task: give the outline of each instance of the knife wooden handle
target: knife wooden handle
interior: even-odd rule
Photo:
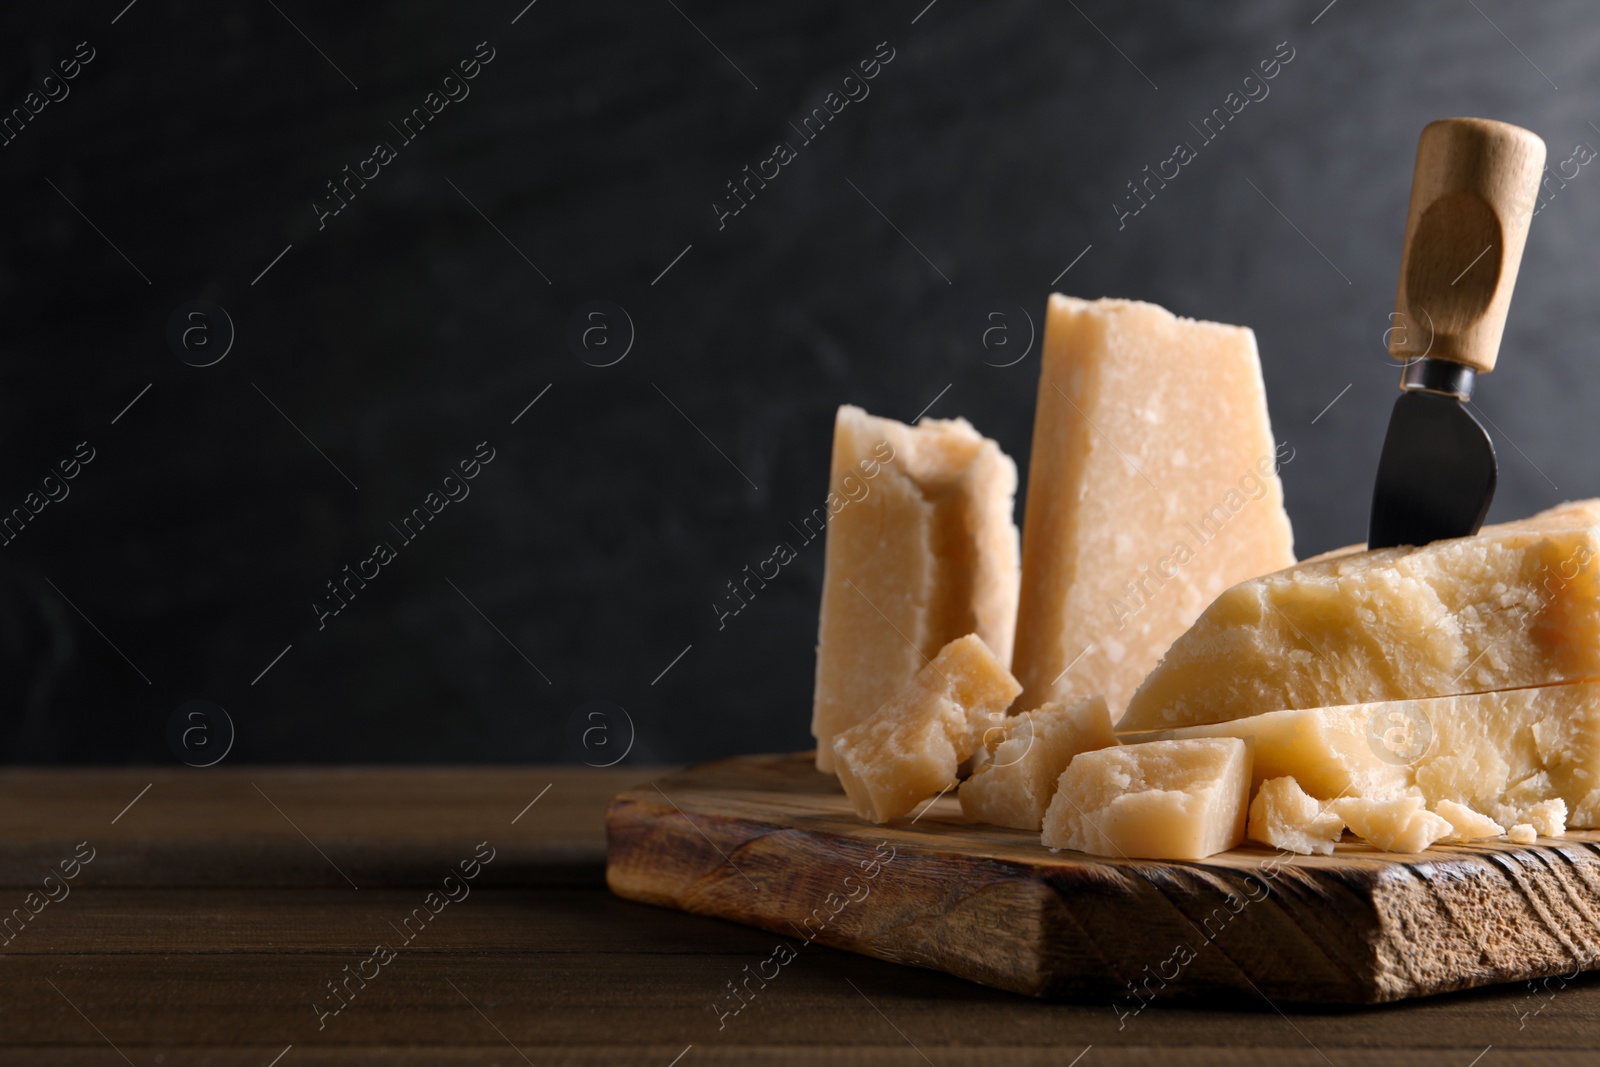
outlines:
[[[1425,356],[1465,363],[1479,372],[1493,371],[1546,157],[1545,143],[1535,133],[1506,123],[1476,118],[1447,118],[1426,125],[1419,140],[1395,306],[1387,341],[1392,356],[1409,361]]]

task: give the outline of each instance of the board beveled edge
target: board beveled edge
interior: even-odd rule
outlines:
[[[919,827],[904,820],[878,827],[850,814],[838,786],[801,754],[736,757],[702,764],[617,795],[607,811],[607,883],[621,897],[768,929],[800,948],[808,941],[946,973],[1035,997],[1107,1001],[1120,1014],[1165,996],[1354,1004],[1373,1003],[1586,969],[1600,961],[1600,859],[1590,832],[1554,844],[1453,846],[1404,857],[1346,845],[1335,857],[1289,857],[1258,848],[1238,849],[1201,863],[1104,859],[1047,850],[1025,833],[952,822],[948,808]]]

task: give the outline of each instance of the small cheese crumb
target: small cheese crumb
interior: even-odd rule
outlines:
[[[1506,835],[1510,841],[1520,844],[1532,844],[1537,840],[1538,834],[1534,827],[1525,823],[1520,823],[1511,827]]]
[[[1565,834],[1567,809],[1564,801],[1560,797],[1542,801],[1524,809],[1521,814],[1522,821],[1533,827],[1540,837],[1561,837]]]
[[[1448,842],[1466,842],[1503,835],[1505,829],[1492,819],[1475,811],[1467,806],[1451,800],[1441,800],[1435,805],[1434,812],[1451,824],[1452,830],[1440,840]]]
[[[1277,777],[1264,782],[1249,809],[1248,838],[1267,845],[1301,854],[1331,854],[1343,831],[1343,820],[1319,801],[1307,794],[1292,777]]]
[[[1427,810],[1422,796],[1406,795],[1386,798],[1346,798],[1334,801],[1331,806],[1353,832],[1374,846],[1385,851],[1414,853],[1424,851],[1435,842],[1452,832],[1452,824],[1444,818]]]

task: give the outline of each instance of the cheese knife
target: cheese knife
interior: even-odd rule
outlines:
[[[1498,477],[1493,442],[1469,406],[1477,375],[1493,371],[1544,164],[1545,144],[1535,133],[1509,124],[1478,118],[1448,118],[1430,123],[1420,134],[1394,310],[1386,339],[1390,354],[1402,361],[1401,394],[1393,409],[1379,463],[1369,521],[1368,548],[1375,549],[1470,535],[1478,531],[1490,506]]]

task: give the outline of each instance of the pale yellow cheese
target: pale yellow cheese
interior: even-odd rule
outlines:
[[[1072,703],[1050,702],[1034,710],[1006,718],[1001,725],[990,727],[985,742],[988,752],[983,764],[959,787],[959,799],[966,817],[972,820],[998,826],[1038,831],[1062,773],[1077,753],[1117,745],[1106,700],[1097,695]]]
[[[1238,584],[1222,594],[1176,642],[1136,692],[1118,725],[1121,732],[1235,719],[1267,711],[1481,692],[1600,677],[1600,542],[1595,528],[1548,529],[1532,523],[1478,536],[1326,558]]]
[[[1570,826],[1600,827],[1596,790],[1600,790],[1600,682],[1586,682],[1480,694],[1267,713],[1227,722],[1141,735],[1123,735],[1125,740],[1153,736],[1168,738],[1237,737],[1251,741],[1257,781],[1289,775],[1311,794],[1326,800],[1342,796],[1378,799],[1408,792],[1422,796],[1430,807],[1446,800],[1466,805],[1504,825],[1529,819],[1525,811],[1541,801],[1560,799],[1572,814]]]
[[[1424,799],[1413,794],[1381,799],[1347,797],[1332,802],[1330,806],[1352,831],[1372,845],[1385,851],[1414,853],[1424,851],[1434,843],[1453,832],[1453,825],[1441,816],[1426,810]]]
[[[1441,800],[1434,806],[1434,812],[1451,824],[1451,831],[1440,839],[1447,842],[1468,842],[1501,835],[1505,832],[1504,828],[1492,819],[1462,804],[1449,800]]]
[[[1324,803],[1308,795],[1292,777],[1278,777],[1263,782],[1250,806],[1247,835],[1253,841],[1301,854],[1331,854],[1343,831],[1344,821]]]
[[[1020,692],[1020,686],[979,636],[972,634],[950,642],[871,717],[837,735],[833,741],[834,767],[856,813],[879,824],[909,813],[920,802],[953,785],[959,764],[979,747],[984,729],[997,720]]]
[[[1531,824],[1519,823],[1511,827],[1506,836],[1514,843],[1523,844],[1531,844],[1536,842],[1538,835],[1537,831]]]
[[[1531,805],[1521,813],[1522,821],[1533,826],[1537,833],[1543,837],[1561,837],[1565,834],[1567,809],[1563,800],[1559,798],[1551,798]]]
[[[1012,512],[1017,480],[1014,462],[964,420],[923,420],[913,427],[846,405],[837,412],[828,503],[801,521],[796,531],[809,538],[827,529],[812,725],[819,769],[832,770],[832,741],[835,735],[865,719],[897,692],[945,643],[970,632],[981,636],[1004,666],[1011,662],[1019,577],[1019,539]]]
[[[1078,754],[1062,774],[1042,825],[1041,843],[1052,848],[1068,848],[1101,856],[1197,860],[1239,845],[1245,833],[1251,775],[1249,748],[1238,739],[1204,739],[1180,741],[1161,741],[1099,749]]]
[[[1023,575],[1013,669],[1024,686],[1024,706],[1103,693],[1115,714],[1167,648],[1220,592],[1238,581],[1286,566],[1295,559],[1276,466],[1293,452],[1278,453],[1270,428],[1255,337],[1250,329],[1176,317],[1158,306],[1125,300],[1082,301],[1056,294],[1049,298],[1037,395],[1023,540]]]

